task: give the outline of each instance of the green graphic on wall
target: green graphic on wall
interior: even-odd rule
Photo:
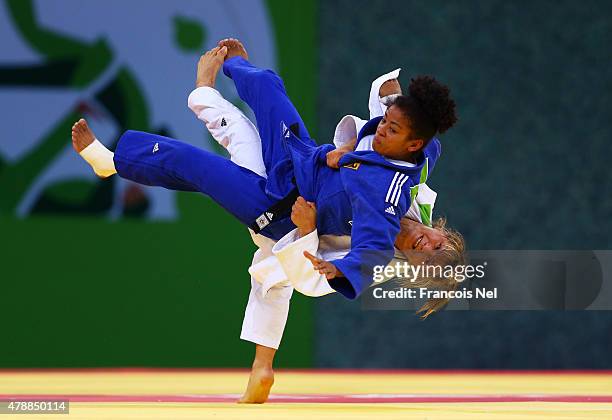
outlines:
[[[0,141],[0,212],[4,214],[61,214],[106,215],[116,218],[127,216],[172,219],[178,216],[173,193],[129,184],[116,177],[102,181],[83,171],[82,163],[66,157],[71,125],[83,115],[92,123],[107,127],[108,137],[100,140],[113,150],[118,135],[127,129],[141,130],[178,138],[215,151],[219,147],[207,134],[205,128],[197,123],[186,108],[186,98],[193,83],[195,64],[201,52],[212,46],[221,35],[211,39],[210,33],[254,32],[257,36],[252,49],[273,67],[274,47],[270,34],[226,23],[222,29],[218,22],[210,24],[210,7],[197,11],[192,6],[162,5],[154,9],[141,7],[137,14],[131,15],[129,9],[145,2],[132,2],[117,10],[86,4],[72,15],[58,16],[53,6],[62,6],[57,1],[6,0],[0,15],[0,22],[5,21],[18,42],[8,46],[18,56],[21,48],[36,57],[36,61],[0,57],[0,90],[35,96],[36,92],[71,92],[73,97],[69,104],[61,100],[62,113],[53,119],[42,112],[23,113],[16,117],[30,124],[40,124],[47,127],[36,139],[30,139],[32,147],[20,149],[11,160],[10,150],[23,134],[17,129],[25,123],[15,124]],[[161,88],[169,91],[169,84],[175,93],[183,91],[184,100],[180,102],[157,91]],[[70,174],[56,167],[54,176],[52,168],[59,163],[80,169]],[[252,16],[267,17],[265,10],[242,10]],[[106,27],[98,23],[102,29],[97,31],[90,24],[103,21],[114,23]],[[10,98],[1,97],[2,107],[10,107]],[[71,29],[70,23],[80,19],[84,24]],[[246,9],[263,9],[256,1]],[[174,106],[170,118],[162,108]],[[227,96],[233,101],[238,99],[234,92],[227,92]],[[125,16],[138,16],[137,25]],[[176,76],[166,73],[163,65],[167,65]],[[146,31],[149,22],[157,31]],[[138,44],[138,39],[146,39],[146,44]],[[229,83],[219,88],[229,90]],[[51,176],[44,176],[51,168]],[[161,118],[152,115],[164,113]]]

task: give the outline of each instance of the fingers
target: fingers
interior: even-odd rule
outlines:
[[[303,253],[305,257],[311,261],[314,270],[325,276],[328,280],[336,277],[336,269],[334,265],[324,260],[318,258],[311,254],[307,251],[304,251]]]
[[[336,272],[335,268],[331,268],[331,269],[324,273],[320,273],[323,274],[324,274],[327,280],[330,280],[336,277]]]
[[[299,196],[296,200],[292,207],[292,209],[303,208],[307,208],[316,209],[315,203],[313,202],[306,201],[302,196]]]
[[[307,251],[304,251],[304,256],[312,262],[313,268],[315,271],[319,271],[320,274],[324,274],[330,270],[329,266],[334,267],[331,263],[328,263],[328,262],[318,258]]]
[[[340,156],[338,154],[336,150],[335,150],[328,152],[326,155],[326,162],[329,168],[338,169],[338,164]]]
[[[308,203],[304,198],[300,196],[296,200],[292,207],[292,212],[296,212],[295,211],[307,209],[311,207]]]
[[[339,162],[341,158],[341,157],[346,153],[342,151],[337,149],[331,151],[327,153],[326,158],[327,166],[333,169],[339,169]]]
[[[306,258],[310,260],[313,265],[318,264],[319,260],[320,262],[321,260],[308,252],[309,251],[304,251],[303,254]]]

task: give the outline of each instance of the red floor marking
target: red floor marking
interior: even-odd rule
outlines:
[[[270,396],[270,402],[285,403],[467,403],[484,402],[488,403],[501,402],[558,402],[581,403],[612,403],[612,395],[596,395],[592,396],[582,395],[519,394],[495,395],[474,395],[410,394],[364,394],[342,395],[293,394],[289,395],[278,394]],[[240,394],[199,394],[177,395],[60,395],[53,394],[39,395],[30,395],[0,394],[0,400],[28,401],[33,400],[67,400],[71,402],[132,402],[136,403],[167,402],[203,403],[219,402],[234,403],[240,398]]]
[[[370,374],[395,375],[399,374],[418,375],[595,375],[612,376],[612,370],[599,369],[587,370],[494,370],[459,369],[443,370],[419,369],[358,369],[325,368],[321,369],[274,369],[281,373],[331,374],[351,374],[366,375]],[[198,374],[205,373],[249,373],[250,369],[242,368],[158,368],[136,367],[111,367],[109,368],[0,368],[0,374],[19,373],[27,374],[64,373],[80,373],[84,374],[97,373],[176,373]]]

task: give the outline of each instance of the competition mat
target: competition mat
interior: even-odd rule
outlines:
[[[70,413],[66,416],[59,415],[51,418],[90,419],[330,419],[532,419],[550,418],[559,419],[612,418],[612,371],[458,371],[310,370],[277,370],[275,376],[275,382],[269,402],[262,405],[236,404],[248,381],[248,370],[138,369],[27,370],[0,370],[0,400],[70,400]],[[21,414],[16,418],[49,419],[48,414]]]

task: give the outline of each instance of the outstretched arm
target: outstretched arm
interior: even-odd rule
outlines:
[[[351,233],[351,251],[343,258],[330,261],[344,276],[335,281],[330,282],[330,286],[348,298],[353,299],[360,295],[363,290],[373,282],[373,273],[377,266],[386,266],[394,256],[394,241],[400,230],[400,219],[406,212],[410,198],[409,185],[404,187],[403,183],[396,172],[382,172],[377,175],[363,168],[357,171],[352,171],[346,179],[345,189],[351,202],[353,223]],[[351,169],[340,169],[347,171]]]

